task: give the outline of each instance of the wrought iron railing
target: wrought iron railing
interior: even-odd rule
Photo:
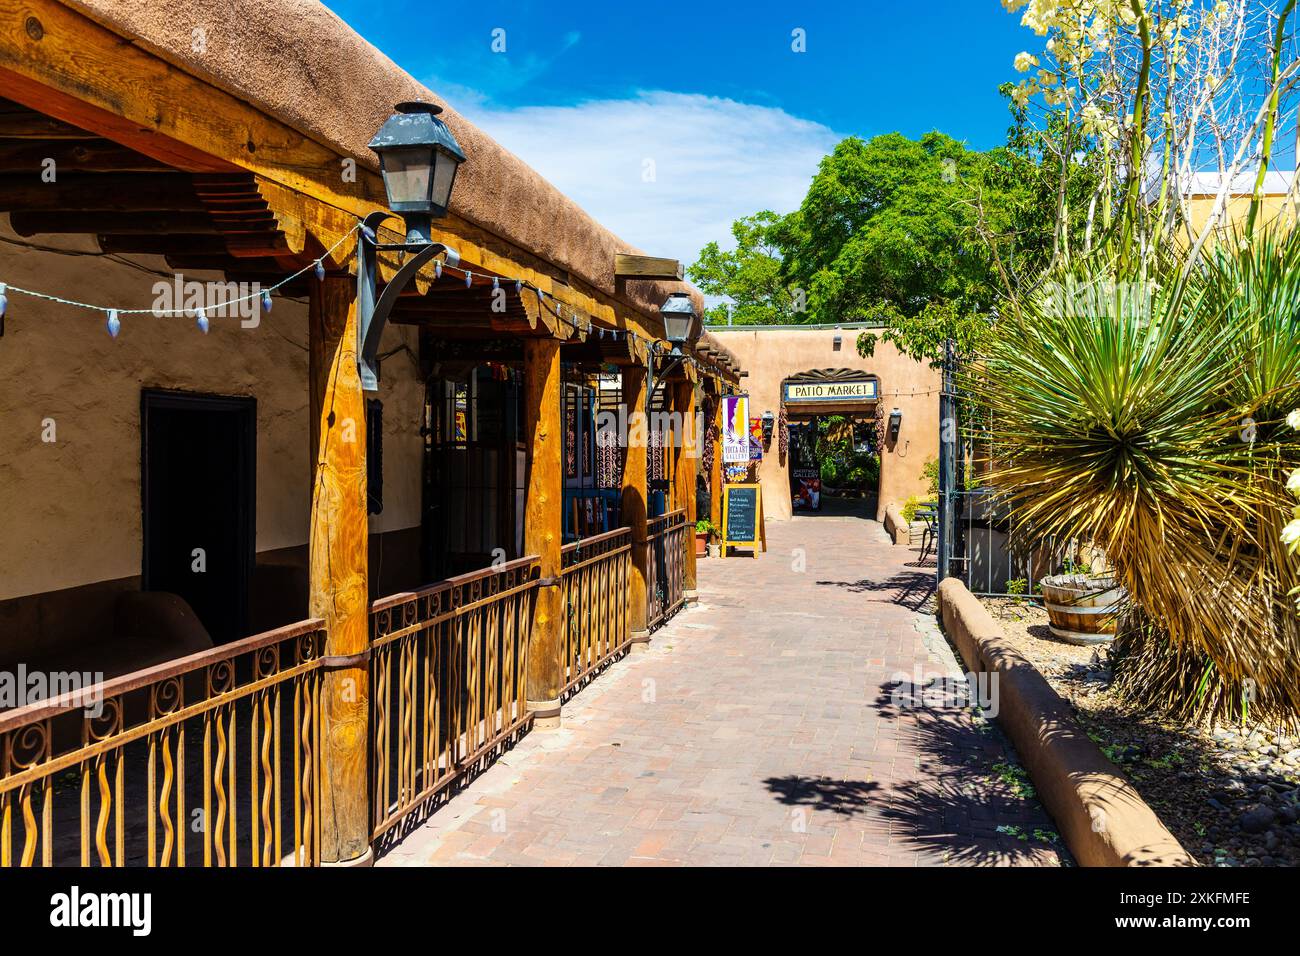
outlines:
[[[683,582],[685,551],[689,540],[685,511],[680,509],[647,520],[647,627],[652,629],[665,623],[684,604],[684,586]]]
[[[371,735],[372,837],[377,841],[400,835],[423,818],[448,786],[469,776],[496,749],[523,728],[529,719],[526,700],[526,663],[536,590],[540,582],[537,556],[530,556],[496,567],[459,576],[410,592],[379,599],[371,607]]]
[[[65,865],[234,866],[315,865],[320,859],[320,700],[323,621],[309,620],[99,683],[0,714],[0,866]]]
[[[1017,525],[1013,508],[989,488],[948,491],[945,502],[952,512],[951,524],[952,534],[946,545],[947,553],[939,552],[937,559],[946,567],[948,575],[958,577],[973,594],[990,597],[1034,595],[1041,579],[1060,570],[1079,566],[1081,548],[1074,542],[1063,543],[1055,537],[1036,537]]]
[[[562,587],[566,611],[563,638],[564,694],[569,694],[590,680],[607,664],[625,651],[630,643],[627,591],[631,562],[631,529],[621,528],[566,545],[562,552]]]

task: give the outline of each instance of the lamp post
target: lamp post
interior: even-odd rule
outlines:
[[[442,107],[419,101],[397,104],[395,113],[387,119],[368,146],[378,154],[389,208],[369,214],[364,221],[358,243],[358,365],[363,391],[375,391],[378,387],[376,357],[386,320],[402,291],[426,263],[441,253],[449,266],[459,263],[458,251],[431,239],[432,221],[447,215],[457,170],[466,157],[447,125],[437,117]],[[378,252],[395,251],[411,253],[376,300]],[[394,213],[400,214],[406,226],[405,242],[381,245],[377,240],[378,227]]]

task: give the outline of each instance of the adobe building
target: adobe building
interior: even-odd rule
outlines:
[[[875,516],[883,522],[886,506],[927,492],[923,469],[927,459],[938,459],[940,371],[904,355],[890,343],[878,340],[872,357],[862,357],[855,346],[859,334],[878,325],[848,324],[833,326],[711,326],[707,332],[735,356],[737,362],[747,373],[738,390],[749,395],[751,418],[772,417],[772,439],[766,442],[758,470],[766,518],[779,520],[791,518],[796,475],[792,474],[792,454],[781,455],[780,428],[782,415],[792,428],[823,415],[844,415],[863,425],[873,424],[881,464]]]
[[[695,586],[696,460],[679,442],[597,443],[590,422],[606,405],[672,413],[692,427],[697,408],[738,386],[740,369],[724,348],[700,349],[700,294],[680,279],[680,265],[641,255],[314,1],[33,0],[0,39],[0,421],[0,485],[7,545],[0,555],[0,673],[81,675],[104,707],[93,717],[73,689],[0,705],[0,867],[57,862],[176,865],[360,862],[524,730],[559,724],[562,704],[613,659],[648,644],[651,632],[687,603]],[[410,153],[381,171],[378,132],[395,120],[441,132],[400,147]],[[183,825],[193,804],[262,808],[221,815],[199,836]],[[445,167],[448,138],[463,156],[450,179]],[[81,793],[58,784],[66,771],[82,778]],[[235,769],[254,743],[262,758]]]

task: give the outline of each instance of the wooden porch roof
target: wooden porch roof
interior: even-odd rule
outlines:
[[[385,200],[375,158],[366,145],[395,102],[415,98],[444,104],[315,0],[163,0],[149,5],[127,0],[30,0],[0,28],[0,87],[13,102],[0,108],[0,176],[32,178],[36,153],[59,161],[60,184],[43,195],[16,180],[0,183],[0,211],[11,211],[19,233],[78,232],[99,236],[104,251],[162,253],[174,269],[219,269],[242,280],[282,275],[319,256]],[[641,339],[663,338],[657,308],[670,291],[688,291],[702,309],[699,293],[684,282],[614,278],[616,256],[638,251],[621,241],[517,158],[449,108],[444,115],[469,157],[458,177],[451,213],[433,237],[454,247],[477,277],[523,278],[563,308],[605,328],[635,331]],[[572,335],[538,308],[529,312],[526,292],[504,318],[487,317],[487,326]],[[463,308],[452,287],[425,270],[414,287],[433,313]],[[381,281],[391,275],[398,262],[381,256]],[[735,364],[723,362],[712,373],[734,380]],[[400,310],[413,322],[420,306],[409,302]],[[331,266],[344,268],[346,243]],[[400,238],[385,229],[383,242]]]

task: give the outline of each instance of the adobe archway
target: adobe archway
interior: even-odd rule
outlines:
[[[925,495],[927,485],[922,471],[926,460],[938,455],[938,401],[941,379],[938,371],[899,352],[888,342],[878,341],[871,356],[860,356],[854,346],[859,331],[868,326],[848,324],[840,326],[759,326],[709,327],[709,332],[731,351],[747,372],[738,389],[750,395],[750,416],[760,418],[768,411],[779,421],[786,383],[806,378],[814,382],[819,376],[842,383],[871,380],[877,384],[874,402],[853,394],[833,396],[845,401],[823,405],[822,411],[863,414],[868,406],[884,423],[896,407],[901,414],[901,424],[897,440],[887,434],[880,448],[881,460],[877,517],[881,517],[889,501],[901,503],[912,495]],[[792,516],[788,459],[780,454],[779,429],[775,428],[757,473],[763,486],[765,516],[778,520]]]
[[[777,444],[778,460],[784,457],[793,510],[811,513],[824,512],[822,491],[836,485],[845,493],[852,484],[852,496],[864,495],[858,505],[870,507],[873,515],[878,497],[878,477],[861,487],[846,474],[838,479],[821,473],[815,450],[824,439],[851,442],[857,461],[863,462],[873,456],[879,461],[880,446],[886,433],[880,410],[880,384],[877,375],[846,367],[811,369],[788,376],[781,383],[781,407]],[[785,455],[781,455],[781,428],[786,430]],[[861,513],[861,507],[852,507],[853,511]]]

